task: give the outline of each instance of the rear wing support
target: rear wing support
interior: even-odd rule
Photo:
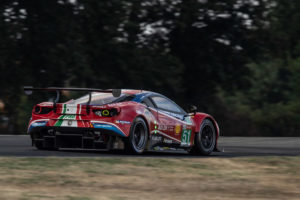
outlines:
[[[25,86],[24,88],[25,94],[30,95],[34,92],[32,91],[41,91],[56,92],[56,98],[53,103],[54,111],[55,113],[56,111],[56,105],[58,102],[60,98],[60,92],[63,91],[80,91],[89,92],[89,98],[87,104],[86,103],[87,114],[89,114],[90,108],[89,106],[91,101],[92,96],[92,92],[111,93],[115,97],[120,97],[122,91],[120,90],[122,89],[103,89],[85,88],[71,88],[55,87],[39,88],[35,88],[31,86]]]
[[[53,103],[54,114],[55,112],[56,114],[56,104],[58,103],[60,96],[60,92],[58,89],[56,92],[57,95],[56,98]]]

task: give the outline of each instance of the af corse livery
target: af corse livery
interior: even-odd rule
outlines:
[[[154,92],[138,90],[116,89],[108,90],[84,88],[42,88],[24,87],[25,92],[29,94],[36,90],[49,91],[54,91],[58,94],[55,102],[46,102],[40,103],[34,106],[28,128],[28,133],[31,137],[33,145],[40,149],[78,148],[89,149],[106,149],[123,148],[128,152],[136,154],[140,154],[148,150],[183,149],[195,154],[205,155],[209,155],[212,151],[217,150],[217,142],[219,135],[219,128],[217,123],[212,116],[205,113],[187,113],[173,101],[162,95]],[[65,90],[68,91],[86,91],[88,94],[80,98],[63,103],[58,103],[60,92]]]

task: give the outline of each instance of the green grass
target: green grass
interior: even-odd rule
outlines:
[[[260,157],[238,158],[216,158],[202,157],[189,159],[185,158],[145,158],[141,157],[135,158],[63,158],[49,157],[47,158],[0,158],[0,199],[19,199],[24,200],[33,199],[83,200],[106,199],[219,199],[245,199],[249,198],[256,199],[299,199],[300,195],[298,188],[300,188],[300,157]]]

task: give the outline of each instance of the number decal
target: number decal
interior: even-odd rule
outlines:
[[[193,131],[190,129],[186,129],[186,127],[183,127],[182,133],[181,136],[181,145],[185,146],[187,146],[185,145],[190,146],[191,132]]]

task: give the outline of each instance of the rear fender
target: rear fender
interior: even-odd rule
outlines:
[[[149,132],[150,132],[152,126],[153,128],[154,126],[155,116],[148,110],[146,106],[139,103],[133,102],[129,102],[131,103],[127,103],[127,105],[120,107],[121,111],[118,117],[119,122],[123,121],[122,120],[130,122],[130,124],[119,124],[119,126],[123,126],[125,130],[124,129],[124,133],[126,134],[126,137],[128,137],[130,133],[130,128],[133,122],[137,117],[141,117],[145,121]]]

